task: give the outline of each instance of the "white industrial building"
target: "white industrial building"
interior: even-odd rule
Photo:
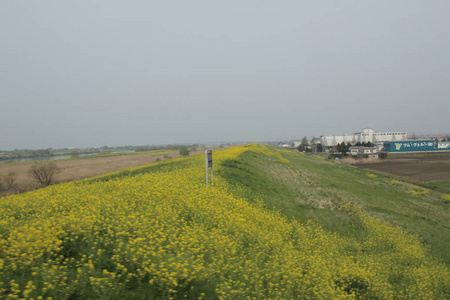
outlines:
[[[399,141],[407,139],[407,135],[406,131],[379,132],[375,131],[371,128],[365,128],[360,132],[355,133],[352,135],[350,134],[337,136],[333,136],[329,135],[320,137],[321,143],[324,149],[329,149],[335,147],[343,142],[346,144],[349,143],[353,145],[357,143],[365,143],[370,142],[375,145],[381,145],[385,141]]]

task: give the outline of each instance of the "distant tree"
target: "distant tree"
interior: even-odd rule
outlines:
[[[363,142],[362,144],[361,142],[359,146],[368,147],[372,147],[375,145],[373,143],[369,142]]]
[[[343,142],[337,145],[337,150],[340,152],[344,153],[348,152],[348,146],[344,143],[346,142]]]
[[[15,171],[9,171],[8,173],[2,176],[3,181],[5,184],[5,188],[8,190],[12,188],[16,180],[17,175]]]
[[[80,156],[80,152],[78,151],[73,151],[70,153],[72,157],[79,157]]]
[[[140,152],[151,151],[152,149],[150,147],[140,146],[135,148],[135,152]]]
[[[39,162],[34,164],[33,164],[31,169],[30,172],[31,176],[33,177],[40,183],[47,186],[51,184],[53,181],[56,175],[60,172],[60,168],[57,166],[55,162]]]
[[[183,156],[189,156],[190,152],[187,148],[188,147],[181,147],[179,150],[180,155]]]
[[[339,152],[346,153],[349,151],[349,147],[352,145],[349,143],[345,144],[345,142],[341,142],[343,143],[338,144],[336,148]]]
[[[17,175],[15,171],[10,171],[4,176],[4,180],[6,184],[6,187],[8,190],[12,188],[13,187],[17,177]]]
[[[318,144],[321,142],[321,138],[320,138],[313,136],[312,141],[311,139],[311,144],[317,145]]]
[[[305,137],[307,136],[303,137],[300,143],[300,144],[297,148],[298,151],[302,152],[306,150],[306,146],[308,146],[309,145],[307,137]]]
[[[323,152],[323,147],[321,143],[318,143],[316,147],[318,153],[319,152]]]
[[[339,152],[342,152],[342,143],[338,143],[336,146],[336,150]]]
[[[36,156],[34,157],[41,156],[50,156],[51,154],[51,149],[42,149],[38,150],[35,150],[31,152],[31,156]]]

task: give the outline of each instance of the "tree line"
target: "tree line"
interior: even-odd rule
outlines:
[[[191,148],[191,150],[195,150],[195,148],[199,147],[199,144],[187,145],[177,144],[173,144],[175,145],[156,146],[139,146],[135,148],[135,152],[155,151],[156,150],[178,150],[186,148]]]
[[[320,143],[314,144],[310,144],[307,138],[303,137],[301,141],[299,146],[297,148],[298,151],[303,152],[323,152],[323,145]],[[346,144],[343,142],[336,145],[336,150],[343,153],[347,153],[348,152],[350,147],[355,146],[369,147],[373,147],[375,146],[373,143],[369,142],[358,142],[353,145],[349,142]]]

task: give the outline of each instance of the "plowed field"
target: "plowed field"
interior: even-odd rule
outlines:
[[[446,181],[450,180],[450,153],[432,153],[434,154],[426,153],[427,154],[421,153],[419,154],[389,154],[388,159],[381,159],[374,162],[356,164],[359,166],[396,175],[402,176],[425,182],[442,181]]]

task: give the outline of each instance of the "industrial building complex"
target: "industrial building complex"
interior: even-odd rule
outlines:
[[[380,132],[370,128],[364,128],[361,132],[357,132],[353,134],[337,135],[323,135],[318,138],[314,137],[309,142],[305,137],[300,141],[293,141],[279,145],[283,147],[295,149],[305,152],[326,152],[333,156],[339,157],[349,155],[355,158],[386,158],[388,153],[423,152],[446,152],[450,153],[450,136],[425,137],[421,139],[416,139],[414,133],[412,139],[408,140],[406,131],[392,131]]]
[[[374,156],[378,153],[387,153],[416,152],[423,152],[450,151],[450,141],[440,141],[431,139],[417,140],[407,140],[407,131],[401,131],[379,132],[375,131],[371,128],[364,128],[363,131],[352,134],[336,136],[329,135],[320,137],[320,142],[326,152],[335,150],[338,145],[343,143],[352,145],[370,143],[374,145],[374,147],[356,147],[354,146],[349,148],[349,153],[353,156],[357,155]]]
[[[334,149],[337,145],[342,143],[347,144],[349,143],[353,145],[359,143],[363,144],[369,142],[375,145],[381,150],[384,142],[389,141],[402,141],[407,140],[407,131],[376,132],[371,128],[365,128],[360,132],[352,134],[334,136],[330,135],[322,136],[320,138],[320,142],[324,148],[325,151]]]

